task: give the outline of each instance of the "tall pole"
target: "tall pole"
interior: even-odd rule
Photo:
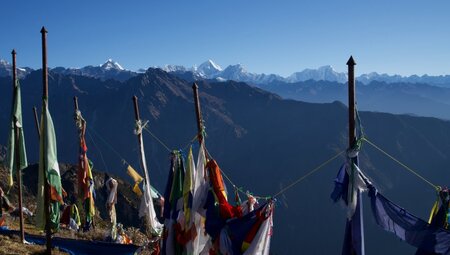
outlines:
[[[73,98],[74,103],[75,115],[79,109],[78,104],[78,99],[75,95]],[[80,199],[81,189],[82,191],[81,187],[80,189],[81,183],[79,179],[77,179],[78,183],[77,185],[78,189],[78,194],[77,199],[79,199],[83,203],[82,199]],[[87,213],[85,210],[85,215],[86,215],[84,220],[86,224]],[[78,162],[78,163],[80,166],[78,167],[81,167],[82,162]],[[75,123],[77,120],[75,116],[75,118]],[[80,136],[79,138],[81,139]],[[82,124],[84,124],[83,122]],[[106,179],[105,181],[107,181]]]
[[[135,115],[135,120],[138,121],[140,120],[140,114],[137,100],[137,96],[133,96],[132,100],[133,100],[134,109]]]
[[[348,65],[348,105],[349,113],[348,111],[349,121],[349,148],[354,148],[356,141],[356,127],[355,86],[355,78],[354,67],[356,63],[351,55],[346,64]],[[357,201],[356,210],[351,220],[350,224],[352,239],[352,241],[359,243],[358,247],[352,247],[355,249],[354,252],[359,255],[364,255],[365,253],[364,228],[363,215],[362,194],[357,190]],[[358,157],[356,157],[351,159],[351,164],[358,165]]]
[[[50,187],[49,187],[46,173],[44,173],[44,197],[45,219],[46,225],[45,223],[46,237],[46,253],[51,255],[52,251],[52,247],[50,219],[50,200],[49,202],[50,194]],[[43,26],[41,30],[42,38],[42,61],[43,83],[43,98],[44,103],[43,105],[45,112],[47,108],[48,98],[48,79],[47,56],[47,30]],[[46,148],[45,132],[40,137],[43,141],[43,147]],[[45,166],[45,160],[43,160],[44,167],[43,165],[44,172],[46,168],[47,170],[47,166]],[[46,126],[44,126],[42,130],[46,130]],[[47,125],[44,121],[42,125]]]
[[[38,138],[40,138],[40,128],[38,116],[37,111],[37,109],[34,105],[33,109],[35,124],[37,130]]]
[[[354,67],[356,64],[352,56],[351,56],[348,61],[347,63],[348,67],[348,105],[349,113],[348,111],[349,117],[349,147],[351,148],[353,147],[356,140],[355,125],[355,84],[354,71]]]
[[[144,147],[143,141],[142,132],[137,132],[138,139],[140,150],[139,148],[140,154],[140,161],[141,167],[144,173],[145,179],[145,193],[146,191],[149,196],[151,194],[150,187],[150,180],[146,162]],[[134,107],[135,117],[136,122],[140,122],[140,114],[137,100],[139,99],[135,96],[132,97]],[[149,221],[148,223],[151,228],[152,226],[151,221],[153,220],[152,217],[152,213],[149,212],[148,217],[149,215]],[[152,211],[155,208],[151,208]]]
[[[75,95],[73,98],[74,102],[74,106],[76,112],[77,111],[79,110],[78,103],[78,99]]]
[[[199,144],[201,145],[203,141],[203,122],[201,113],[199,97],[198,92],[198,85],[195,83],[193,83],[193,87],[192,85],[194,98],[195,107],[197,122],[198,132],[198,136]]]
[[[14,153],[16,173],[17,174],[18,190],[18,202],[19,208],[20,230],[20,238],[22,243],[26,242],[25,241],[24,229],[23,218],[22,191],[22,182],[20,164],[21,160],[20,155],[20,151],[19,147],[20,141],[20,128],[17,124],[18,120],[16,116],[13,116],[15,138],[15,149]],[[16,55],[16,51],[13,49],[11,53],[12,54],[13,72],[13,107],[17,102],[15,101],[17,96],[17,78]]]
[[[137,133],[140,151],[140,160],[141,170],[142,168],[146,177],[147,177],[146,164],[144,152],[142,148],[143,148],[143,141],[142,132],[139,132]],[[139,108],[137,100],[138,100],[137,96],[133,96],[133,99],[132,97],[134,107],[135,117],[136,122],[140,121],[140,115]],[[147,178],[146,179],[146,187],[147,185]]]

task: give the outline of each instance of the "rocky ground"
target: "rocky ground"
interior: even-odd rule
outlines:
[[[126,234],[132,239],[134,244],[139,245],[144,245],[147,239],[141,230],[142,225],[138,217],[138,211],[139,199],[131,190],[131,186],[126,181],[115,177],[119,182],[117,212],[118,222],[122,223]],[[87,232],[76,232],[61,228],[54,236],[66,238],[103,241],[107,237],[111,226],[107,218],[105,205],[106,193],[102,190],[105,173],[94,172],[94,180],[96,187],[96,204],[97,214],[95,218],[95,228]],[[19,237],[15,236],[8,236],[0,235],[0,254],[42,254],[45,250],[45,246],[35,245],[24,245],[20,243]],[[37,174],[37,165],[30,165],[24,172],[23,176],[24,190],[23,188],[24,195],[23,200],[24,206],[35,212],[36,208]],[[64,201],[76,201],[76,169],[73,165],[60,164],[62,180],[62,184],[68,195]],[[29,234],[39,235],[43,235],[42,231],[37,230],[34,226],[35,222],[34,217],[25,217],[25,232]],[[0,185],[6,193],[7,189],[5,183],[8,178],[8,171],[2,166],[0,166]],[[19,220],[8,216],[7,219],[7,224],[10,229],[19,230]],[[9,192],[8,197],[14,206],[17,206],[17,189],[16,185]],[[57,249],[54,249],[54,254],[67,254]],[[80,217],[83,217],[83,210],[80,208]]]

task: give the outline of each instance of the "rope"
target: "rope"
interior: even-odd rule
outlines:
[[[198,135],[196,135],[183,147],[183,151],[187,151],[187,150],[189,147],[190,146],[198,139]]]
[[[254,197],[258,199],[263,199],[268,200],[277,197],[302,181],[322,168],[330,163],[341,155],[346,151],[344,150],[335,155],[318,166],[303,176],[299,178],[272,196],[259,196],[251,194]],[[230,184],[236,189],[243,194],[246,195],[248,194],[248,191],[246,192],[240,187],[237,186],[222,169],[220,169],[221,173]],[[160,139],[155,135],[145,126],[142,128],[147,132],[157,141],[170,153],[173,151]],[[124,163],[130,165],[115,149],[94,130],[90,128],[115,154],[121,158]],[[196,134],[191,140],[184,148],[185,149],[190,145],[198,138]],[[209,152],[205,147],[206,152],[211,159],[214,159]]]
[[[96,132],[93,128],[89,127],[88,129],[90,129],[101,141],[107,145],[107,147],[119,157],[123,163],[130,165],[121,155],[118,151],[114,149],[114,147],[110,144]]]
[[[157,141],[158,141],[170,154],[173,150],[168,146],[159,138],[152,132],[150,130],[147,126],[144,126],[143,129],[144,130],[147,132]],[[182,148],[183,151],[186,151],[191,144],[196,140],[198,139],[198,135],[197,134],[183,147]]]
[[[160,139],[155,135],[145,126],[144,125],[143,130],[145,130],[147,132],[157,141],[170,153],[173,151],[174,150],[172,150]]]
[[[284,188],[279,191],[274,195],[270,196],[260,196],[254,195],[250,193],[252,196],[258,199],[262,199],[267,200],[272,199],[280,195],[299,183],[304,180],[308,177],[324,167],[346,152],[347,151],[343,150],[327,160],[322,163],[310,171],[306,174],[302,176]],[[242,188],[238,187],[226,174],[221,168],[220,170],[222,174],[229,183],[236,189],[243,194],[247,196],[248,192],[244,192]],[[205,150],[208,155],[212,160],[213,158],[207,149],[205,147]]]
[[[327,165],[340,156],[347,151],[345,151],[345,150],[338,153],[329,159],[325,161],[321,164],[316,167],[306,174],[302,176],[284,188],[274,195],[273,196],[273,197],[277,197],[302,181],[322,168]]]
[[[247,191],[248,192],[244,192],[244,190],[240,187],[236,186],[232,181],[221,168],[220,170],[221,172],[224,177],[228,180],[235,190],[242,193],[242,194],[246,195],[250,194],[251,195],[255,198],[258,199],[268,200],[272,197],[270,196],[258,196],[251,193]]]
[[[243,188],[242,187],[238,187],[228,176],[223,170],[224,169],[220,168],[219,167],[220,171],[225,178],[233,187],[233,188],[237,190],[241,193],[247,196],[249,194],[256,198],[257,199],[261,199],[268,200],[272,197],[270,196],[258,196],[251,193],[247,191],[248,192],[244,192]],[[209,152],[206,147],[204,147],[205,151],[210,159],[214,159],[213,158]]]
[[[103,164],[105,168],[105,170],[106,172],[108,168],[105,161],[102,153],[100,149],[97,145],[93,138],[92,137],[89,132],[86,132],[91,140],[94,146],[99,153]]]
[[[361,138],[365,136],[364,129],[364,127],[363,127],[359,112],[357,108],[357,104],[355,104],[355,109],[356,121],[358,125],[357,128],[358,133],[358,137]]]
[[[419,178],[423,181],[431,186],[435,189],[437,189],[440,187],[436,185],[435,185],[431,182],[421,175],[416,171],[405,164],[398,160],[394,157],[366,138],[364,137],[361,139],[365,141],[369,144],[376,149],[389,158],[400,165],[413,174]]]

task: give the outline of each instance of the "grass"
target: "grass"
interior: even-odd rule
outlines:
[[[45,254],[46,248],[44,245],[27,244],[23,244],[20,242],[20,238],[17,236],[12,236],[0,235],[0,254],[6,254],[10,255],[15,254],[20,255],[24,254],[28,255],[35,254]],[[60,250],[56,248],[52,250],[52,254],[59,255],[68,254],[68,253],[60,251]]]
[[[95,218],[96,227],[90,231],[86,232],[76,232],[61,228],[58,232],[52,236],[80,240],[99,241],[103,241],[108,234],[111,228],[111,223],[107,220],[103,219],[97,214]],[[42,245],[26,245],[21,243],[19,237],[14,235],[10,236],[0,235],[0,254],[44,254],[46,248]],[[125,229],[125,233],[132,239],[135,245],[141,246],[145,245],[148,239],[145,234],[141,232],[138,228],[130,227]],[[25,218],[25,223],[24,227],[27,234],[44,236],[44,232],[35,228],[35,221],[34,217],[30,218]],[[25,186],[24,193],[23,204],[32,211],[36,212],[36,203],[35,198]],[[13,230],[19,230],[19,219],[14,219],[8,216],[7,221],[8,227]],[[8,176],[8,172],[1,165],[1,154],[0,157],[0,180],[7,180]],[[10,201],[14,204],[16,204],[17,198],[14,189],[9,196]],[[68,254],[57,249],[54,249],[52,254]],[[150,254],[148,250],[141,252],[141,255]],[[4,183],[0,183],[0,185],[5,191]]]
[[[0,235],[0,254],[45,254],[45,246],[41,245],[21,244],[19,236],[13,235]],[[76,232],[62,228],[52,236],[65,238],[94,241],[94,240],[101,241],[109,234],[110,225],[103,221],[96,225],[96,228],[86,232]],[[135,228],[126,228],[125,232],[133,241],[135,245],[141,246],[145,244],[147,237],[142,232]],[[33,223],[26,218],[24,228],[26,234],[38,235],[43,236],[44,232],[35,228]],[[19,220],[8,216],[6,221],[9,229],[14,230],[19,230]],[[55,248],[52,254],[68,254]],[[140,255],[150,254],[150,251],[143,251]]]

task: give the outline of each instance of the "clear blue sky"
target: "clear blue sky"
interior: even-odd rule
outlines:
[[[415,74],[450,74],[450,0],[419,1],[413,0],[385,0],[367,1],[331,0],[327,1],[313,0],[304,1],[246,0],[202,0],[186,1],[135,0],[131,1],[69,0],[36,1],[32,0],[1,1],[0,22],[3,31],[0,40],[0,58],[10,61],[11,48],[17,48],[19,66],[41,67],[40,29],[43,24],[49,30],[48,39],[49,66],[81,67],[90,64],[97,65],[112,57],[126,68],[133,70],[157,65],[178,64],[189,66],[211,59],[223,67],[229,64],[241,63],[250,71],[287,75],[305,68],[314,68],[324,65],[332,65],[337,71],[344,71],[346,61],[351,53],[356,58],[358,74],[374,71],[406,75]]]

